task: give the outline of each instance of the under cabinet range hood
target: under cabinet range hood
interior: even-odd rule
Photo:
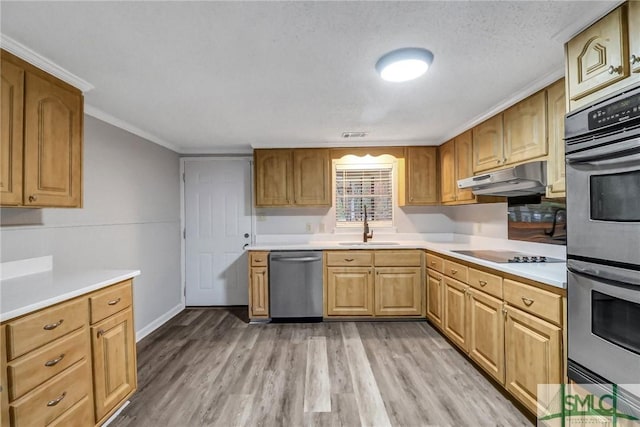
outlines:
[[[457,181],[458,189],[471,189],[474,194],[479,195],[485,195],[511,197],[541,194],[545,194],[546,186],[546,161],[537,161],[505,169],[463,179]]]

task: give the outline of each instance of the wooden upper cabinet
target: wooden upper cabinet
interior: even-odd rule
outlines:
[[[82,165],[83,99],[81,91],[54,77],[2,49],[2,102],[0,195],[0,203],[5,206],[52,207],[82,207]]]
[[[448,202],[455,201],[457,191],[456,176],[455,140],[451,140],[439,146],[440,171],[441,173],[440,180],[441,202]]]
[[[437,147],[433,146],[412,146],[406,148],[406,156],[405,160],[406,166],[406,183],[404,204],[409,205],[425,205],[436,204],[439,202],[438,191],[437,162]]]
[[[18,205],[22,204],[23,148],[23,108],[24,86],[24,70],[3,58],[1,64],[1,82],[0,86],[1,100],[1,124],[0,171],[0,205]]]
[[[565,188],[566,188],[565,179],[565,155],[564,132],[565,110],[565,81],[562,79],[547,88],[547,105],[549,158],[547,164],[547,180],[548,184],[546,197],[550,198],[566,197]]]
[[[640,1],[630,1],[628,4],[628,23],[629,45],[629,49],[630,53],[629,57],[629,61],[631,68],[631,72],[635,75],[640,75]]]
[[[331,206],[331,199],[330,158],[328,149],[297,149],[293,151],[293,171],[294,203],[299,206]]]
[[[285,149],[270,149],[268,150],[255,150],[254,154],[255,168],[255,182],[256,206],[288,206],[292,201],[290,179],[292,172],[292,167],[291,150]]]
[[[629,49],[627,37],[627,5],[625,4],[610,13],[568,42],[566,47],[567,63],[568,95],[570,110],[588,103],[605,94],[602,89],[622,80],[629,76]],[[588,96],[596,93],[595,97]]]
[[[43,206],[76,207],[81,205],[82,118],[82,96],[59,86],[48,80],[32,73],[27,73],[26,79],[24,160],[24,204],[28,206]]]
[[[495,168],[504,163],[503,144],[503,115],[500,113],[473,128],[473,172],[475,173]]]
[[[503,116],[504,138],[504,155],[506,164],[521,162],[543,156],[547,155],[546,91],[542,90],[504,111]]]
[[[472,131],[469,130],[455,137],[455,150],[456,178],[453,184],[456,190],[456,201],[474,201],[475,197],[470,189],[462,190],[457,188],[457,180],[467,178],[473,176],[473,140]]]
[[[254,151],[255,170],[255,202],[257,207],[318,206],[331,206],[331,178],[329,153],[328,149],[267,149]]]

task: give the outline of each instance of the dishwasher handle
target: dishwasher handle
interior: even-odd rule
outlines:
[[[298,257],[288,257],[284,256],[276,257],[272,256],[269,261],[288,262],[308,262],[321,261],[321,257],[314,256]]]

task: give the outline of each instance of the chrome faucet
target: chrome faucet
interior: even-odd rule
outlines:
[[[367,208],[365,204],[364,207],[364,223],[363,242],[367,243],[368,239],[372,239],[373,235],[373,231],[370,232],[369,227],[367,220]]]

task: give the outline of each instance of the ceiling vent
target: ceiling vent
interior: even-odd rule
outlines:
[[[342,135],[343,138],[363,138],[367,136],[368,136],[368,132],[343,132]]]

